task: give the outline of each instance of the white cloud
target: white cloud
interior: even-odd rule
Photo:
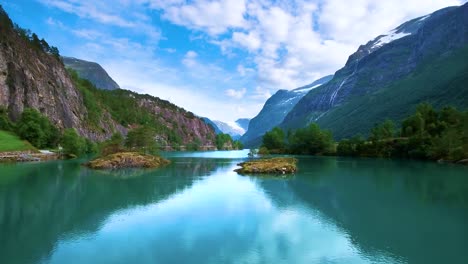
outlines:
[[[182,65],[183,63],[185,66],[190,68],[196,66],[197,64],[196,59],[198,55],[195,51],[188,51],[185,55],[182,61]]]
[[[135,25],[133,22],[127,21],[119,16],[112,14],[107,13],[102,11],[107,9],[102,9],[95,5],[99,2],[83,1],[78,2],[70,0],[39,0],[43,3],[49,6],[57,8],[62,10],[66,12],[72,13],[79,16],[83,18],[87,18],[95,20],[102,23],[115,25],[123,27],[134,27]]]
[[[75,29],[77,30],[72,30],[72,31],[76,36],[90,40],[95,40],[103,35],[98,31],[90,29]]]
[[[144,10],[144,6],[141,5],[142,1],[133,2],[127,1],[105,1],[83,0],[79,1],[73,0],[36,0],[47,6],[58,9],[65,12],[73,14],[81,18],[91,20],[101,24],[131,29],[147,36],[156,42],[161,38],[161,33],[159,29],[151,24],[149,17],[143,14],[140,10]],[[128,11],[134,9],[138,9],[138,11],[132,12]]]
[[[232,89],[227,89],[225,92],[226,95],[233,98],[238,99],[242,99],[246,93],[247,92],[246,88],[243,88],[238,90]]]
[[[266,100],[272,96],[272,95],[269,89],[264,88],[257,86],[254,91],[251,97],[255,99],[257,99]]]
[[[261,42],[260,38],[256,32],[250,32],[247,34],[240,32],[234,32],[232,36],[232,40],[242,46],[253,52],[254,51],[258,50],[260,48]]]
[[[350,1],[344,0],[137,0],[102,1],[85,0],[36,0],[49,7],[69,13],[97,24],[91,29],[72,27],[50,17],[46,23],[83,39],[85,45],[69,47],[70,54],[84,59],[101,62],[122,87],[127,87],[167,99],[198,114],[219,120],[234,120],[239,117],[252,117],[259,111],[264,101],[279,89],[292,89],[310,83],[320,77],[334,72],[343,66],[349,56],[362,44],[412,18],[424,15],[450,5],[458,5],[467,1],[453,0],[399,0],[385,1],[363,0]],[[160,19],[189,29],[186,46],[157,46],[164,33],[154,23]],[[222,52],[223,57],[213,59],[212,54],[202,49],[210,45],[217,45]],[[132,38],[134,34],[146,36],[145,40]],[[106,31],[108,27],[120,29],[116,35],[115,31]],[[174,43],[172,39],[167,39],[167,44]],[[230,87],[244,87],[237,90]],[[158,18],[154,19],[155,13],[156,9]]]
[[[232,49],[239,48],[244,48],[253,54],[260,86],[272,89],[292,89],[309,83],[320,77],[334,72],[343,66],[349,56],[362,44],[412,18],[424,15],[449,5],[462,4],[459,0],[423,0],[405,1],[401,0],[387,1],[360,0],[351,2],[346,0],[309,1],[302,0],[290,1],[270,1],[254,0],[248,2],[247,6],[248,27],[241,32],[233,32],[231,38],[213,41],[220,46],[224,54],[230,54]]]
[[[200,0],[196,0],[189,4],[182,1],[151,1],[151,7],[159,9],[163,9],[164,11],[163,17],[175,24],[185,26],[189,28],[205,31],[212,35],[222,34],[231,28],[244,28],[247,23],[244,18],[244,14],[246,10],[245,0],[222,0],[218,1]]]

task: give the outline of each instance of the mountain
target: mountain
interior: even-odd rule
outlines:
[[[219,134],[223,133],[213,121],[208,118],[204,117],[200,118],[207,124],[211,126],[213,129],[215,133],[215,134]]]
[[[247,131],[248,129],[249,124],[251,119],[249,118],[242,118],[238,119],[234,122],[238,125],[243,129],[245,130],[243,131]]]
[[[66,67],[75,70],[81,78],[89,80],[93,84],[99,89],[110,90],[120,89],[119,85],[118,85],[98,63],[82,60],[71,57],[64,57],[63,55],[62,60]]]
[[[236,122],[228,122],[230,123],[215,120],[211,121],[214,122],[216,126],[220,129],[222,133],[227,134],[229,134],[234,140],[238,140],[245,132],[245,130]]]
[[[380,36],[359,47],[357,51],[350,56],[345,66],[336,72],[333,79],[325,85],[312,90],[298,102],[285,118],[281,125],[285,129],[302,127],[312,122],[316,122],[322,127],[332,131],[336,139],[353,136],[358,133],[367,134],[373,125],[386,119],[398,121],[413,112],[418,103],[427,102],[437,107],[451,105],[465,110],[468,106],[468,54],[468,3],[462,6],[445,8],[426,16],[410,20],[388,33]]]
[[[268,99],[259,114],[251,120],[247,131],[240,139],[246,147],[257,146],[261,144],[261,138],[265,133],[281,123],[286,116],[302,97],[306,95],[310,91],[326,83],[332,79],[334,75],[330,75],[319,79],[310,84],[290,91],[286,90],[280,90]]]
[[[214,148],[215,135],[213,129],[193,114],[167,101],[148,95],[142,95],[129,91],[118,89],[112,91],[97,89],[88,81],[81,79],[73,72],[69,73],[65,68],[59,56],[57,48],[50,47],[45,40],[39,40],[37,35],[15,25],[0,5],[0,108],[7,109],[10,119],[17,121],[25,108],[33,108],[44,114],[58,129],[75,128],[80,135],[95,141],[101,141],[107,139],[116,131],[126,134],[128,130],[143,125],[149,125],[158,132],[158,141],[161,145],[176,148],[195,144],[201,148]]]

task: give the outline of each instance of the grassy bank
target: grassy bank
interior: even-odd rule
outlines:
[[[21,151],[31,150],[35,150],[35,149],[31,144],[26,141],[21,140],[19,137],[12,133],[6,131],[0,130],[0,152]]]

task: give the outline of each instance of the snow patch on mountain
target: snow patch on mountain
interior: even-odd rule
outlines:
[[[303,89],[299,89],[293,90],[293,92],[298,93],[307,93],[311,90],[316,88],[322,85],[323,84],[318,84],[316,85],[315,85],[311,87]]]
[[[246,132],[245,129],[242,128],[238,123],[234,122],[230,121],[232,122],[227,122],[227,123],[232,129],[233,130],[237,132],[238,132],[238,134],[242,135]]]
[[[396,28],[395,30],[390,31],[388,34],[381,36],[376,39],[378,39],[371,48],[373,50],[381,47],[391,42],[404,37],[405,37],[412,34],[411,33],[401,32],[397,32]]]

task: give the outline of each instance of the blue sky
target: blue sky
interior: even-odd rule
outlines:
[[[61,54],[100,63],[122,88],[150,94],[170,101],[201,116],[228,122],[244,117],[254,117],[260,110],[267,98],[280,89],[291,89],[308,84],[321,77],[334,72],[343,66],[350,54],[363,44],[379,35],[384,34],[407,20],[427,14],[443,7],[462,4],[467,0],[400,0],[384,1],[362,0],[195,0],[111,0],[3,0],[0,2],[16,23],[35,32],[60,50]]]

